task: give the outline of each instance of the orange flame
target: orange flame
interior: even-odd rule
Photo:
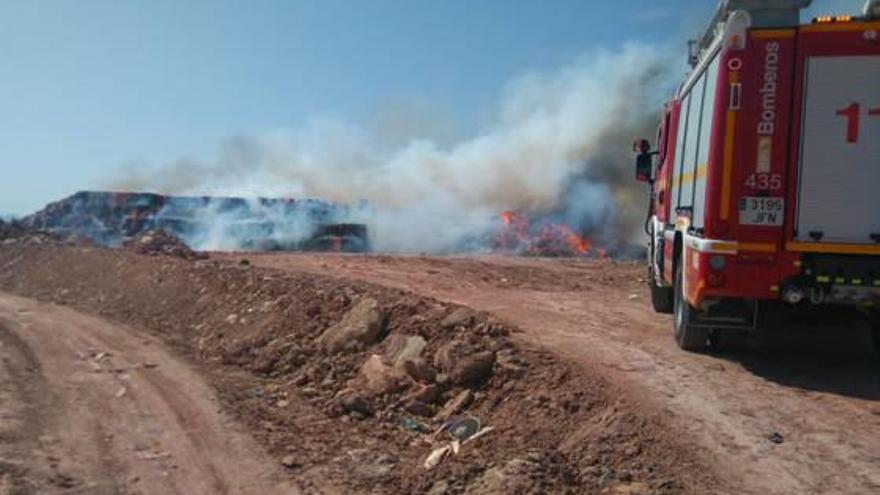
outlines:
[[[544,223],[533,229],[532,220],[523,214],[512,211],[505,211],[500,214],[501,221],[505,227],[495,238],[495,250],[500,251],[513,251],[536,255],[573,255],[577,256],[589,254],[593,248],[590,240],[580,236],[566,225],[554,223]]]

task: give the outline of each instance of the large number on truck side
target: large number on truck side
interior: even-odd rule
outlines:
[[[860,103],[853,102],[848,106],[837,111],[836,114],[847,119],[846,142],[853,144],[858,143],[860,130],[861,107]],[[868,111],[868,116],[880,116],[880,108],[876,108]]]

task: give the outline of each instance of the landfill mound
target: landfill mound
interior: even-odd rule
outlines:
[[[366,227],[362,224],[340,223],[349,222],[355,210],[348,206],[315,199],[168,196],[159,194],[134,192],[82,191],[47,206],[43,209],[22,219],[21,223],[28,228],[52,232],[61,237],[83,236],[102,246],[118,247],[131,238],[152,230],[162,230],[175,236],[194,249],[270,251],[305,250],[331,250],[361,253],[369,249]]]
[[[225,407],[233,412],[309,492],[322,492],[329,482],[347,493],[700,493],[704,475],[687,449],[681,449],[657,420],[638,416],[616,398],[607,395],[605,383],[550,353],[515,344],[510,335],[519,331],[498,317],[397,290],[367,284],[255,267],[246,259],[193,261],[165,256],[138,256],[126,251],[52,244],[28,245],[22,243],[0,247],[0,268],[0,285],[1,289],[93,312],[155,333],[204,366]]]
[[[123,244],[124,249],[140,254],[153,256],[162,255],[176,257],[186,259],[206,259],[207,255],[203,253],[198,253],[189,248],[188,246],[175,236],[163,230],[152,230],[140,234],[130,239],[126,240]]]

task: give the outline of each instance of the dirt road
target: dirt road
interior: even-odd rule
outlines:
[[[299,493],[275,467],[277,463],[269,459],[238,426],[220,412],[220,405],[202,378],[185,363],[171,355],[159,341],[140,332],[65,308],[0,293],[0,484],[0,494],[61,493],[104,494],[241,493],[292,494]]]
[[[673,346],[669,318],[652,313],[642,281],[642,267],[638,263],[616,266],[609,262],[488,257],[472,258],[306,255],[246,255],[256,265],[357,279],[408,290],[495,313],[525,330],[517,337],[560,354],[607,378],[623,393],[649,408],[665,412],[685,435],[699,445],[727,477],[733,493],[775,494],[798,493],[877,493],[880,489],[880,375],[876,359],[868,350],[864,329],[842,329],[811,334],[798,329],[782,331],[755,350],[727,357],[683,353]]]

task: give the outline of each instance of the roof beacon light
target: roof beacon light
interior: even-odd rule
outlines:
[[[724,32],[724,37],[727,47],[733,50],[745,50],[747,38],[746,34],[748,29],[752,26],[752,19],[750,13],[744,10],[735,10],[729,17],[725,25]]]

